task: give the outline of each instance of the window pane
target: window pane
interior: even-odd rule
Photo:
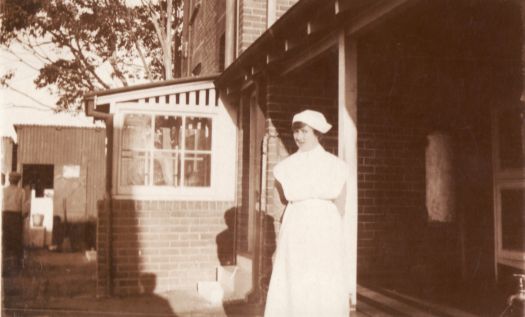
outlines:
[[[155,117],[155,149],[177,149],[181,147],[181,136],[182,118],[174,116],[162,116],[160,115]]]
[[[187,153],[185,157],[184,168],[185,166],[185,176],[184,185],[188,187],[206,187],[210,186],[211,164],[210,154],[197,154]]]
[[[135,149],[146,149],[151,147],[152,140],[151,131],[151,116],[144,114],[126,114],[124,117],[124,122],[122,134],[122,150]]]
[[[180,154],[171,152],[156,152],[154,155],[154,180],[153,178],[154,185],[161,186],[173,186],[177,187],[180,186]]]
[[[146,185],[146,181],[148,166],[147,153],[145,152],[123,150],[121,158],[121,175],[120,184],[124,186],[137,185]]]
[[[211,150],[211,137],[212,120],[209,118],[187,117],[185,126],[186,130],[185,133],[186,144],[185,145],[187,150]]]
[[[502,169],[515,168],[521,168],[525,167],[525,127],[524,114],[521,109],[517,108],[501,110],[498,117],[498,122],[499,152],[500,166]]]
[[[516,189],[505,189],[501,191],[501,216],[502,222],[501,226],[502,238],[502,248],[505,250],[509,250],[525,252],[525,189],[521,188]]]

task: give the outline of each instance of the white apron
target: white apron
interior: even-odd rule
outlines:
[[[343,243],[343,226],[340,213],[333,202],[341,193],[348,174],[348,169],[343,161],[319,147],[307,152],[296,152],[278,164],[274,170],[275,178],[281,183],[285,196],[288,201],[279,235],[278,245],[265,308],[265,317],[291,317],[320,316],[349,317],[349,290]]]

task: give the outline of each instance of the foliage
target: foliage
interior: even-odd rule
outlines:
[[[154,3],[149,0],[142,0],[142,4],[135,6],[127,6],[124,0],[6,0],[0,30],[0,43],[7,52],[15,45],[21,46],[39,60],[38,73],[35,83],[38,88],[49,87],[57,87],[59,98],[57,104],[59,110],[80,109],[80,99],[86,90],[97,90],[125,86],[146,80],[169,79],[174,71],[172,64],[173,38],[180,36],[181,18],[181,0],[164,0]],[[3,84],[8,85],[9,76],[3,75]],[[171,8],[171,13],[167,14],[167,8]],[[165,57],[166,53],[169,57],[169,63]],[[17,56],[23,63],[23,57]],[[173,5],[168,4],[173,1]]]

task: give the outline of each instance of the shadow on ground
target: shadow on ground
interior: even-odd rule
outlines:
[[[141,283],[144,294],[134,296],[103,298],[96,298],[96,262],[88,260],[84,253],[79,252],[65,253],[42,250],[31,250],[26,253],[22,272],[2,278],[2,316],[82,316],[139,316],[206,317],[210,316],[227,317],[251,317],[262,316],[261,306],[239,303],[227,305],[214,305],[199,297],[196,291],[173,291],[160,294],[151,293],[156,284],[156,275],[149,273],[141,274]]]

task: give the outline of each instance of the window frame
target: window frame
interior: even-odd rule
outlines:
[[[503,248],[503,239],[502,216],[502,205],[501,196],[502,190],[509,189],[523,189],[525,192],[525,181],[521,180],[515,180],[511,181],[503,181],[495,184],[495,235],[496,255],[499,263],[501,263],[519,268],[523,267],[523,263],[525,262],[525,251],[522,252]]]
[[[499,117],[500,111],[504,110],[515,109],[522,109],[522,114],[525,115],[525,109],[520,105],[512,107],[504,107],[496,109],[492,112],[492,123],[493,127],[492,131],[493,145],[493,172],[498,179],[506,179],[525,178],[525,165],[520,168],[503,168],[501,165],[500,151],[499,132]]]
[[[501,191],[505,189],[525,188],[525,166],[518,168],[502,168],[500,157],[499,119],[500,111],[506,111],[510,109],[524,109],[520,104],[513,106],[503,106],[493,110],[491,114],[492,118],[492,142],[493,192],[494,232],[495,266],[496,276],[498,273],[498,265],[504,265],[520,269],[524,268],[525,262],[525,252],[503,249],[502,240],[502,220]]]
[[[140,103],[119,103],[118,108],[114,113],[114,129],[113,133],[115,141],[113,145],[113,194],[115,198],[126,199],[144,199],[153,200],[157,199],[166,200],[178,200],[182,199],[191,200],[216,200],[217,198],[214,192],[217,186],[215,180],[217,176],[216,155],[217,147],[216,140],[218,132],[216,121],[220,111],[210,108],[198,109],[180,106],[175,108],[171,105],[163,104],[158,104],[152,105]],[[211,135],[212,133],[212,141],[210,153],[210,186],[202,187],[194,187],[182,186],[178,187],[164,186],[138,185],[127,186],[121,185],[120,180],[122,173],[121,155],[122,147],[122,132],[125,114],[145,114],[151,116],[152,120],[152,130],[154,130],[154,119],[156,115],[161,115],[191,117],[210,118],[212,122]],[[154,153],[154,149],[151,149],[149,153]]]

